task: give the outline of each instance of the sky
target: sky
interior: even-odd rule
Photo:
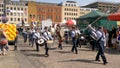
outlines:
[[[91,3],[98,1],[103,1],[114,2],[118,3],[119,2],[120,4],[120,0],[73,0],[71,1],[76,1],[79,6],[81,6]],[[59,3],[67,1],[67,0],[35,0],[38,2],[42,2],[55,3]],[[19,0],[17,0],[17,1],[18,1]],[[72,0],[69,0],[70,1]]]

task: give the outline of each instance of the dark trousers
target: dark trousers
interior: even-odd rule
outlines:
[[[29,34],[29,45],[33,45],[31,46],[33,47],[35,41],[32,34]]]
[[[73,45],[71,51],[74,52],[74,49],[76,53],[78,53],[76,43],[77,43],[77,39],[76,38],[72,38],[72,41]]]
[[[92,49],[94,52],[95,48],[98,48],[96,44],[96,40],[92,40],[91,42],[90,40],[91,47],[92,45]]]
[[[45,54],[48,54],[48,49],[47,42],[45,42],[44,46],[45,44]],[[36,51],[39,51],[39,45],[36,41]]]
[[[77,38],[76,46],[78,47],[78,44],[80,48],[81,47],[80,40],[80,38]]]
[[[35,41],[34,38],[30,38],[32,39],[29,39],[29,45],[33,45],[31,46],[33,47]]]
[[[97,43],[98,45],[98,50],[99,48],[96,58],[96,60],[99,60],[100,56],[101,56],[101,57],[103,61],[103,62],[107,62],[106,59],[105,54],[104,56],[104,51],[105,47],[104,46],[104,42],[102,43]]]
[[[23,37],[25,44],[27,41],[27,34],[25,33],[23,33]]]

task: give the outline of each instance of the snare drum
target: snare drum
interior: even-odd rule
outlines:
[[[36,41],[40,46],[44,46],[45,42],[45,40],[41,38]]]

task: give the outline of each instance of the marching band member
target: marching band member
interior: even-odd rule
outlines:
[[[56,33],[58,37],[59,42],[58,49],[59,47],[62,51],[62,38],[60,34],[60,29],[61,31],[60,25],[57,25],[56,32]]]
[[[33,44],[32,45],[32,48],[34,44],[34,40],[33,36],[35,32],[35,30],[32,26],[28,32],[29,36],[29,45]]]
[[[27,33],[28,35],[27,31],[27,27],[23,27],[22,36],[23,34],[24,43],[28,42],[27,41],[27,35],[28,37]]]
[[[78,54],[77,45],[76,47],[77,42],[76,33],[76,29],[74,25],[72,28],[71,34],[72,40],[73,45],[71,50],[73,53],[75,49],[76,54]]]
[[[48,40],[53,40],[51,33],[48,31],[48,27],[43,28],[45,29],[44,34],[43,32],[44,37]]]
[[[91,25],[88,25],[89,28],[93,30],[91,31],[93,31],[97,34],[96,41],[97,39],[97,43],[96,43],[98,46],[98,52],[95,60],[97,61],[101,61],[98,59],[100,59],[100,55],[103,61],[103,63],[104,65],[108,63],[104,54],[105,45],[104,47],[105,40],[104,42],[105,38],[105,33],[103,31],[103,27],[99,27],[97,31],[93,28],[92,29]]]
[[[36,50],[39,51],[39,45],[37,41],[41,38],[44,39],[45,51],[45,56],[49,56],[48,52],[47,39],[43,36],[40,34],[40,30],[38,29],[36,29],[36,31],[33,36],[35,40],[36,44]]]

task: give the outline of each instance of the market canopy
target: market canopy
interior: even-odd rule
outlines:
[[[66,23],[67,26],[72,26],[76,25],[76,21],[74,20],[68,20]]]
[[[92,18],[101,16],[106,17],[109,15],[106,13],[105,13],[98,11],[93,11],[83,16],[78,17],[81,19],[86,18]]]
[[[116,21],[120,21],[120,12],[118,13],[116,13],[108,15],[108,20]]]

